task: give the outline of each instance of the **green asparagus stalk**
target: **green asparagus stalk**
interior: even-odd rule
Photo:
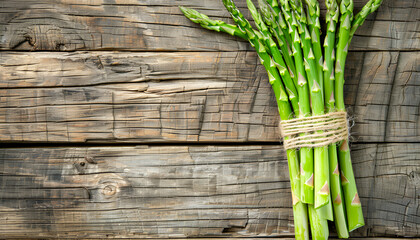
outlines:
[[[210,19],[207,15],[201,13],[193,9],[188,8],[180,6],[180,9],[186,17],[192,21],[192,22],[200,24],[203,28],[219,32],[224,32],[229,34],[233,36],[237,36],[242,38],[243,39],[248,40],[248,39],[247,35],[241,32],[237,26],[225,23],[225,22],[218,20],[214,20]]]
[[[345,207],[347,214],[347,219],[349,231],[352,231],[364,225],[364,219],[360,200],[358,195],[353,171],[351,161],[349,145],[347,141],[343,141],[340,145],[338,152],[339,154],[339,164],[341,168],[341,184],[342,184],[345,202]],[[336,80],[335,87],[335,96],[336,106],[338,111],[345,111],[344,97],[343,95],[345,62],[348,50],[350,37],[351,24],[353,16],[353,0],[341,0],[340,7],[341,16],[340,18],[339,37],[336,54],[335,79]]]
[[[358,27],[362,25],[366,18],[370,13],[372,13],[377,10],[382,3],[383,0],[369,0],[358,14],[356,14],[352,22],[352,28],[351,26],[349,41],[350,41]]]
[[[340,238],[349,238],[349,233],[347,225],[346,215],[344,206],[343,202],[344,200],[343,193],[341,187],[340,173],[337,156],[337,144],[332,144],[328,146],[330,170],[331,194],[333,199],[334,221],[337,233]]]
[[[286,151],[288,160],[289,174],[291,185],[291,189],[293,204],[293,208],[295,232],[295,238],[299,240],[305,240],[309,239],[308,215],[306,204],[300,201],[300,187],[299,166],[299,162],[297,152],[295,149],[289,149]],[[259,43],[254,45],[262,63],[266,69],[269,75],[270,82],[272,85],[277,101],[280,118],[286,120],[292,118],[293,114],[287,99],[286,93],[282,87],[281,81],[275,66],[272,62],[273,62],[263,48],[262,40],[258,40]],[[251,35],[250,39],[252,40],[252,34],[249,30],[248,34]],[[270,65],[266,63],[271,62]],[[276,90],[280,88],[280,91]]]
[[[327,12],[326,18],[327,26],[327,30],[325,39],[324,44],[324,57],[325,59],[323,67],[324,75],[324,95],[326,108],[329,113],[335,111],[335,99],[334,95],[335,77],[334,73],[335,47],[335,41],[336,29],[339,16],[339,8],[337,4],[336,0],[326,0]]]
[[[348,48],[352,37],[357,29],[363,22],[366,18],[368,14],[377,10],[382,1],[380,0],[370,0],[355,17],[353,21],[353,4],[352,0],[341,0],[340,5],[340,10],[341,14],[340,21],[339,39],[337,45],[335,75],[336,80],[335,87],[335,97],[337,109],[339,111],[345,111],[344,98],[343,94],[345,61],[347,56]],[[352,231],[364,225],[363,214],[359,197],[358,195],[352,167],[349,146],[347,141],[343,141],[340,145],[338,153],[339,153],[339,161],[341,169],[341,181],[343,188],[349,231]]]
[[[326,18],[327,26],[327,31],[324,44],[324,56],[325,60],[323,69],[324,71],[324,95],[327,112],[335,112],[334,83],[335,78],[333,69],[335,56],[334,51],[336,27],[339,16],[339,9],[336,0],[326,0],[327,12]],[[340,238],[348,238],[349,236],[343,201],[343,196],[341,188],[341,184],[339,171],[337,153],[337,144],[332,144],[328,146],[329,156],[329,164],[331,188],[331,193],[333,201],[334,217],[334,221],[337,233]]]
[[[315,210],[314,205],[308,205],[308,211],[310,219],[310,225],[311,229],[312,237],[313,240],[327,240],[329,235],[328,223],[326,219],[322,219],[319,215],[317,211]]]
[[[321,148],[315,148],[315,166],[314,170],[315,174],[315,190],[322,189],[318,192],[325,190],[321,188],[326,185],[331,186],[330,180],[329,159],[329,153],[328,146],[325,146]],[[330,189],[325,189],[328,195],[326,199],[327,203],[324,205],[316,209],[316,211],[321,218],[332,221],[334,220],[333,215],[333,210],[332,205],[331,194]],[[326,180],[326,184],[320,187],[321,183],[317,186],[317,179],[322,179],[318,182],[323,183],[322,181]],[[315,202],[317,199],[317,195],[315,195]],[[317,175],[321,175],[318,178]]]
[[[344,97],[343,93],[344,81],[344,76],[345,62],[348,52],[351,24],[353,17],[353,0],[341,0],[340,7],[341,16],[340,17],[340,24],[338,36],[339,36],[336,51],[335,81],[336,79],[335,90],[336,106],[338,111],[345,111]]]

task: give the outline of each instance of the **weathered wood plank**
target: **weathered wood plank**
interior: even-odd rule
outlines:
[[[3,52],[0,57],[0,141],[59,142],[166,142],[195,141],[208,142],[219,141],[226,142],[249,141],[279,141],[277,128],[278,114],[265,71],[259,64],[255,52],[237,52],[137,53],[88,52],[84,53],[27,53]],[[419,114],[420,96],[419,55],[415,52],[351,52],[346,67],[346,102],[356,124],[352,131],[355,140],[370,142],[416,142],[420,141],[420,121]]]
[[[399,53],[383,53],[378,55],[374,53],[365,53],[363,60],[363,68],[361,73],[360,80],[352,90],[356,96],[354,99],[354,113],[356,126],[353,129],[355,137],[359,138],[359,133],[363,133],[360,137],[361,141],[414,142],[420,141],[420,107],[420,55],[417,53],[409,53],[401,52]]]
[[[119,237],[139,238],[180,237],[233,237],[293,236],[293,222],[288,177],[287,162],[281,146],[252,146],[168,146],[47,148],[8,148],[0,150],[0,231],[3,237],[27,237],[92,238]],[[356,237],[389,236],[420,237],[420,219],[418,186],[420,182],[420,144],[365,144],[353,146],[353,160],[360,195],[365,212],[366,226],[351,235]]]
[[[176,1],[156,1],[152,0],[142,1],[133,0],[115,1],[96,0],[92,1],[57,0],[16,0],[12,1],[1,1],[0,22],[0,49],[71,51],[76,50],[102,50],[107,49],[161,51],[233,51],[250,49],[249,45],[245,42],[229,36],[204,30],[192,23],[182,16],[177,6],[182,5],[199,9],[205,13],[215,18],[226,20],[228,15],[223,6],[222,1],[207,1],[193,0],[180,2]],[[420,49],[419,37],[420,26],[417,20],[406,16],[419,16],[418,5],[415,0],[385,0],[378,13],[368,19],[365,25],[359,29],[354,39],[351,49],[358,50],[411,50]],[[247,14],[245,0],[237,0],[237,5]],[[355,4],[355,9],[360,10],[366,0],[357,0]]]

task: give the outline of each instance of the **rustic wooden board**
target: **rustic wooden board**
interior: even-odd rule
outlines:
[[[106,49],[119,50],[176,51],[233,51],[250,49],[249,45],[245,42],[223,34],[218,34],[205,30],[190,22],[182,15],[177,6],[182,5],[195,8],[217,19],[228,20],[228,13],[224,9],[221,0],[213,1],[190,0],[186,1],[125,0],[111,1],[103,0],[87,1],[65,0],[16,0],[12,1],[2,0],[0,7],[0,49],[69,51],[78,50],[102,50]],[[420,50],[419,34],[420,26],[415,16],[419,15],[418,0],[385,0],[377,14],[370,16],[365,25],[358,30],[350,49],[357,50]],[[237,4],[248,17],[245,0],[236,0]],[[355,5],[356,11],[361,9],[366,0],[356,0]]]
[[[279,141],[277,127],[279,118],[265,71],[259,64],[255,52],[237,52],[112,53],[108,52],[46,53],[39,52],[31,53],[3,52],[0,57],[0,141],[55,142],[182,142],[189,141],[214,142]],[[352,129],[353,139],[363,142],[420,142],[420,120],[419,115],[420,95],[419,54],[415,52],[351,52],[346,67],[346,102],[356,124]]]
[[[95,238],[116,237],[133,238],[180,237],[230,237],[293,236],[293,223],[287,164],[282,146],[267,146],[249,145],[245,146],[159,146],[115,147],[5,148],[0,150],[0,230],[2,237],[73,238]],[[411,144],[365,144],[352,146],[354,167],[360,195],[365,212],[366,226],[351,234],[356,237],[389,236],[420,237],[419,187],[420,181],[420,144]]]

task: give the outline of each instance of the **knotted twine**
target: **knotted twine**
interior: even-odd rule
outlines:
[[[306,117],[290,119],[291,120],[280,120],[280,129],[284,142],[284,149],[294,149],[304,147],[309,147],[311,148],[324,146],[344,140],[347,140],[348,136],[347,112],[333,112],[322,115]]]

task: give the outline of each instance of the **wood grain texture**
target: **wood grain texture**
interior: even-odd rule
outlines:
[[[293,236],[293,222],[287,164],[282,146],[249,146],[169,146],[46,148],[6,148],[0,150],[0,185],[2,189],[0,196],[0,230],[2,237],[73,238],[91,238],[120,237],[128,238],[179,237],[232,237]],[[365,144],[352,146],[354,167],[360,196],[365,212],[366,226],[351,234],[355,237],[392,236],[420,237],[419,187],[420,181],[420,144],[412,144]]]
[[[229,36],[204,30],[184,17],[176,6],[180,5],[195,8],[217,19],[228,20],[228,13],[224,9],[221,1],[209,1],[191,0],[187,1],[123,0],[114,1],[104,0],[85,1],[67,0],[16,0],[12,1],[2,0],[0,4],[0,49],[65,51],[82,50],[99,50],[110,49],[114,50],[161,51],[231,51],[250,49],[249,45],[245,42]],[[420,50],[420,42],[416,39],[420,37],[420,24],[414,16],[419,16],[419,6],[417,0],[385,0],[378,13],[369,17],[364,26],[357,31],[351,49],[356,50]],[[237,0],[237,4],[249,18],[244,0]],[[355,0],[355,11],[360,10],[366,1],[362,0]]]
[[[91,52],[63,53],[27,53],[3,52],[0,58],[0,141],[53,142],[183,142],[187,141],[216,142],[279,141],[277,126],[279,119],[272,93],[265,71],[260,65],[254,52],[130,53]],[[420,121],[419,114],[420,96],[419,55],[415,52],[352,52],[346,65],[346,103],[355,122],[352,132],[354,140],[364,142],[420,142]]]
[[[231,238],[248,240],[266,238],[291,239],[294,231],[287,163],[281,146],[262,143],[280,141],[277,129],[278,115],[266,74],[249,44],[234,37],[205,30],[185,18],[176,6],[181,5],[194,8],[214,18],[231,21],[220,0],[12,0],[0,0],[0,144],[10,144],[0,149],[0,238],[102,239],[107,238],[133,239],[146,238],[211,239]],[[384,0],[378,12],[370,16],[353,38],[346,67],[345,102],[356,125],[351,130],[353,140],[360,142],[352,146],[353,165],[367,225],[350,234],[355,238],[396,237],[420,238],[420,54],[419,0]],[[234,0],[249,19],[245,0]],[[113,145],[118,142],[145,144],[160,143],[149,146]],[[359,10],[367,0],[355,0],[355,11]],[[325,4],[321,1],[321,14],[325,15]],[[90,147],[85,142],[97,144]]]

